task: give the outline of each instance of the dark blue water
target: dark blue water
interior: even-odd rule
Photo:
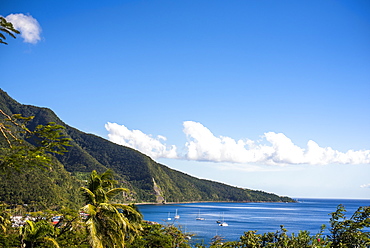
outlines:
[[[161,224],[174,224],[183,231],[195,234],[192,238],[192,243],[200,243],[209,244],[212,237],[219,235],[223,237],[227,240],[237,240],[245,231],[252,230],[258,230],[258,233],[274,232],[280,229],[280,225],[284,225],[289,233],[297,233],[301,230],[306,230],[313,234],[319,233],[322,223],[329,227],[330,213],[336,211],[338,204],[343,204],[347,211],[346,215],[348,218],[361,206],[370,206],[370,200],[338,199],[298,199],[299,203],[198,203],[155,205],[140,205],[138,206],[143,215],[145,220],[157,222]],[[215,222],[223,219],[229,226],[220,226]],[[174,217],[176,209],[180,218],[175,221]],[[195,219],[199,215],[206,220],[201,221]],[[325,230],[324,234],[330,233]],[[171,220],[167,220],[170,215]]]

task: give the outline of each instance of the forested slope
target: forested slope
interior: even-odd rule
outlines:
[[[45,124],[52,122],[65,126],[65,135],[71,139],[71,146],[66,154],[55,156],[59,161],[55,164],[59,169],[54,171],[64,180],[60,181],[52,179],[47,173],[44,177],[49,178],[50,182],[57,182],[61,185],[67,181],[70,186],[70,192],[75,192],[78,188],[78,181],[82,179],[86,179],[87,175],[93,170],[101,172],[109,168],[114,170],[117,179],[121,186],[131,189],[132,193],[127,199],[137,202],[154,202],[159,199],[163,199],[168,202],[211,201],[292,201],[292,199],[286,197],[282,197],[264,192],[238,188],[207,180],[201,180],[178,171],[171,169],[164,165],[157,163],[147,156],[133,149],[118,145],[95,135],[85,133],[67,125],[60,120],[54,112],[49,109],[20,104],[10,97],[4,91],[0,90],[0,108],[9,115],[16,114],[21,114],[24,116],[36,116],[29,124],[30,129],[40,124]],[[9,187],[20,182],[8,180],[7,184],[0,185],[1,188]],[[9,191],[6,190],[1,193],[0,199],[10,199]],[[62,199],[71,199],[63,192],[58,193],[53,193],[61,196],[60,202]],[[47,188],[40,188],[39,192],[43,192]],[[158,190],[154,191],[154,181]],[[52,183],[48,183],[51,188]],[[37,182],[32,183],[36,186]],[[58,189],[54,187],[57,192]]]

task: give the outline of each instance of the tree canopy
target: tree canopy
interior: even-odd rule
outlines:
[[[7,170],[19,170],[23,167],[38,166],[45,167],[49,167],[52,158],[48,153],[61,154],[67,151],[65,147],[70,145],[69,143],[70,139],[65,137],[62,131],[65,128],[52,122],[45,125],[38,125],[32,130],[26,127],[26,123],[33,119],[33,116],[28,117],[24,117],[20,114],[16,114],[12,116],[8,115],[0,109],[0,116],[2,117],[0,120],[0,139],[2,146],[0,149],[0,172],[7,172]]]

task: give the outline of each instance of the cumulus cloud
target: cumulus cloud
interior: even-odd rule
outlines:
[[[187,121],[183,123],[184,128],[183,131],[186,135],[189,141],[185,144],[187,152],[185,155],[186,159],[195,160],[221,162],[233,162],[237,163],[254,162],[260,161],[263,158],[272,153],[272,149],[269,147],[256,147],[254,146],[254,142],[250,140],[239,140],[237,141],[228,137],[215,137],[210,130],[199,123],[191,121]],[[246,145],[250,148],[255,147],[256,149],[246,149]]]
[[[24,40],[24,42],[29,43],[35,44],[39,41],[41,40],[40,35],[42,30],[37,20],[30,15],[18,14],[11,14],[5,17],[7,21],[12,23],[15,29],[19,30],[21,34],[21,36]]]
[[[198,161],[204,161],[228,163],[250,164],[279,165],[310,164],[315,165],[338,164],[370,164],[370,150],[340,152],[328,147],[320,147],[317,143],[311,140],[307,142],[307,148],[302,148],[296,145],[286,136],[282,133],[268,132],[263,134],[262,141],[255,141],[247,139],[236,140],[229,137],[223,136],[216,137],[211,131],[200,123],[192,121],[185,121],[183,131],[187,138],[185,145],[184,154],[178,154],[175,146],[168,147],[164,142],[166,138],[162,136],[155,138],[145,134],[138,130],[128,130],[125,126],[112,123],[107,123],[106,128],[109,132],[108,136],[110,140],[116,143],[134,148],[154,158],[177,158]]]
[[[359,186],[362,188],[370,188],[370,184],[365,184],[363,185]]]
[[[261,137],[272,145],[262,144],[258,142],[250,140],[235,140],[231,138],[222,136],[218,137],[214,136],[209,129],[199,123],[187,120],[184,124],[184,132],[188,138],[186,145],[188,152],[185,157],[190,160],[202,160],[220,162],[249,163],[253,163],[273,165],[300,164],[316,164],[320,165],[333,164],[370,164],[370,150],[358,151],[349,150],[345,153],[334,150],[329,147],[320,147],[317,143],[311,140],[307,142],[307,148],[301,148],[296,145],[287,137],[283,133],[267,132]]]
[[[158,135],[156,139],[144,133],[139,130],[130,130],[123,125],[108,122],[105,126],[106,130],[109,132],[108,136],[109,140],[115,143],[126,146],[136,149],[145,154],[153,158],[177,158],[176,146],[167,147],[163,142],[167,139],[163,136]]]

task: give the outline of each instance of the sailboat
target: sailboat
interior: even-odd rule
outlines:
[[[169,220],[171,220],[170,213],[169,211],[167,220],[171,221]]]
[[[180,214],[179,216],[177,212],[178,210],[176,208],[176,213],[174,217],[174,219],[180,219]]]
[[[216,223],[220,224],[221,222],[220,218],[221,219],[221,214],[220,212],[220,217],[216,222]]]
[[[218,225],[221,226],[228,226],[228,222],[227,224],[224,220],[224,215],[223,213],[222,222]]]
[[[206,219],[202,217],[200,217],[200,211],[199,209],[198,215],[196,219],[197,220],[199,220],[202,221]]]

